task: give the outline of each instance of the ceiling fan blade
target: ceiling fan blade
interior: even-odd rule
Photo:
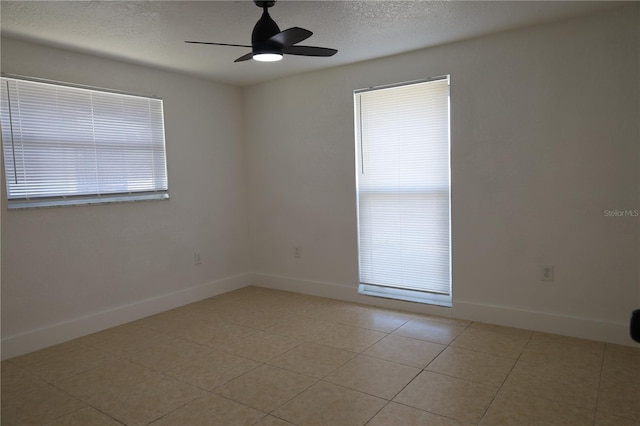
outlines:
[[[222,43],[205,42],[197,41],[185,41],[185,43],[197,44],[214,45],[223,46],[242,47],[250,48],[253,46],[249,45],[230,44]]]
[[[269,41],[273,41],[283,46],[291,46],[308,38],[313,34],[311,31],[298,27],[292,27],[276,34],[268,39]]]
[[[249,60],[253,58],[253,52],[251,52],[249,53],[244,55],[236,59],[234,62],[238,62],[245,61]]]
[[[307,56],[322,57],[327,57],[332,56],[337,53],[336,49],[327,48],[310,46],[283,46],[283,53],[293,55]]]

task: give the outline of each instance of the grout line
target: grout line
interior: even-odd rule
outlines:
[[[596,401],[594,410],[593,421],[594,426],[597,420],[598,408],[600,400],[603,377],[605,359],[606,355],[606,351],[607,343],[603,346],[602,355],[602,360],[600,368],[598,384],[596,396]]]
[[[480,419],[479,423],[481,423],[484,418],[495,401],[498,395],[502,390],[503,392],[503,387],[506,382],[511,375],[516,366],[520,360],[522,355],[528,346],[532,338],[533,334],[534,333],[530,333],[525,344],[515,360],[513,364],[505,376],[496,393],[487,406],[484,411]]]

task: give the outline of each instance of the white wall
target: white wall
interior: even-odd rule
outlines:
[[[4,191],[1,204],[2,356],[6,358],[254,282],[255,284],[629,344],[627,332],[629,311],[640,306],[639,258],[639,219],[604,217],[604,209],[640,209],[639,88],[640,7],[634,5],[595,16],[502,34],[378,60],[293,77],[240,89],[156,70],[6,39],[2,40],[2,72],[12,73],[157,95],[164,97],[170,201],[16,211],[7,212]],[[448,310],[358,296],[352,90],[360,88],[444,74],[452,74],[452,136],[454,309]],[[556,264],[556,282],[544,284],[538,280],[538,264]],[[294,260],[292,245],[302,244],[303,258]],[[193,252],[201,252],[203,265],[193,265]]]
[[[246,210],[246,195],[241,120],[241,95],[237,88],[137,66],[12,40],[2,39],[2,72],[161,96],[164,100],[170,200],[93,206],[7,211],[4,176],[2,172],[2,353],[4,358],[32,350],[248,284],[250,265]],[[194,266],[195,251],[201,252],[202,265]]]
[[[639,9],[637,4],[593,16],[515,31],[378,60],[292,77],[244,88],[247,140],[249,215],[255,284],[380,304],[383,300],[355,296],[358,282],[354,168],[353,89],[450,74],[452,87],[451,141],[452,145],[453,310],[419,308],[436,313],[628,344],[628,319],[632,309],[640,307],[638,217],[605,217],[604,210],[640,209],[639,190]],[[555,282],[539,281],[539,264],[555,264]],[[302,259],[294,259],[292,245],[302,244]],[[385,303],[389,306],[416,308],[415,304]]]

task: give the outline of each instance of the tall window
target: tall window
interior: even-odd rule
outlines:
[[[450,204],[449,105],[449,76],[426,81],[355,91],[355,111],[359,247],[360,293],[451,306]]]
[[[2,77],[0,88],[0,117],[7,192],[9,208],[18,208],[168,198],[163,112],[163,101],[159,99],[27,79]]]

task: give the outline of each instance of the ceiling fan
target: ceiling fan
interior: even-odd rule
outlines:
[[[268,9],[275,4],[275,0],[271,1],[262,1],[254,0],[254,4],[263,9],[262,15],[256,24],[253,30],[251,40],[252,45],[245,45],[221,43],[194,41],[184,41],[187,43],[213,45],[243,47],[252,48],[251,52],[238,58],[233,62],[239,62],[253,59],[258,61],[269,62],[281,60],[284,54],[291,55],[322,57],[327,57],[332,56],[338,51],[335,49],[311,46],[301,46],[296,44],[308,38],[313,34],[311,31],[298,27],[294,27],[281,31],[278,26],[268,13]]]

